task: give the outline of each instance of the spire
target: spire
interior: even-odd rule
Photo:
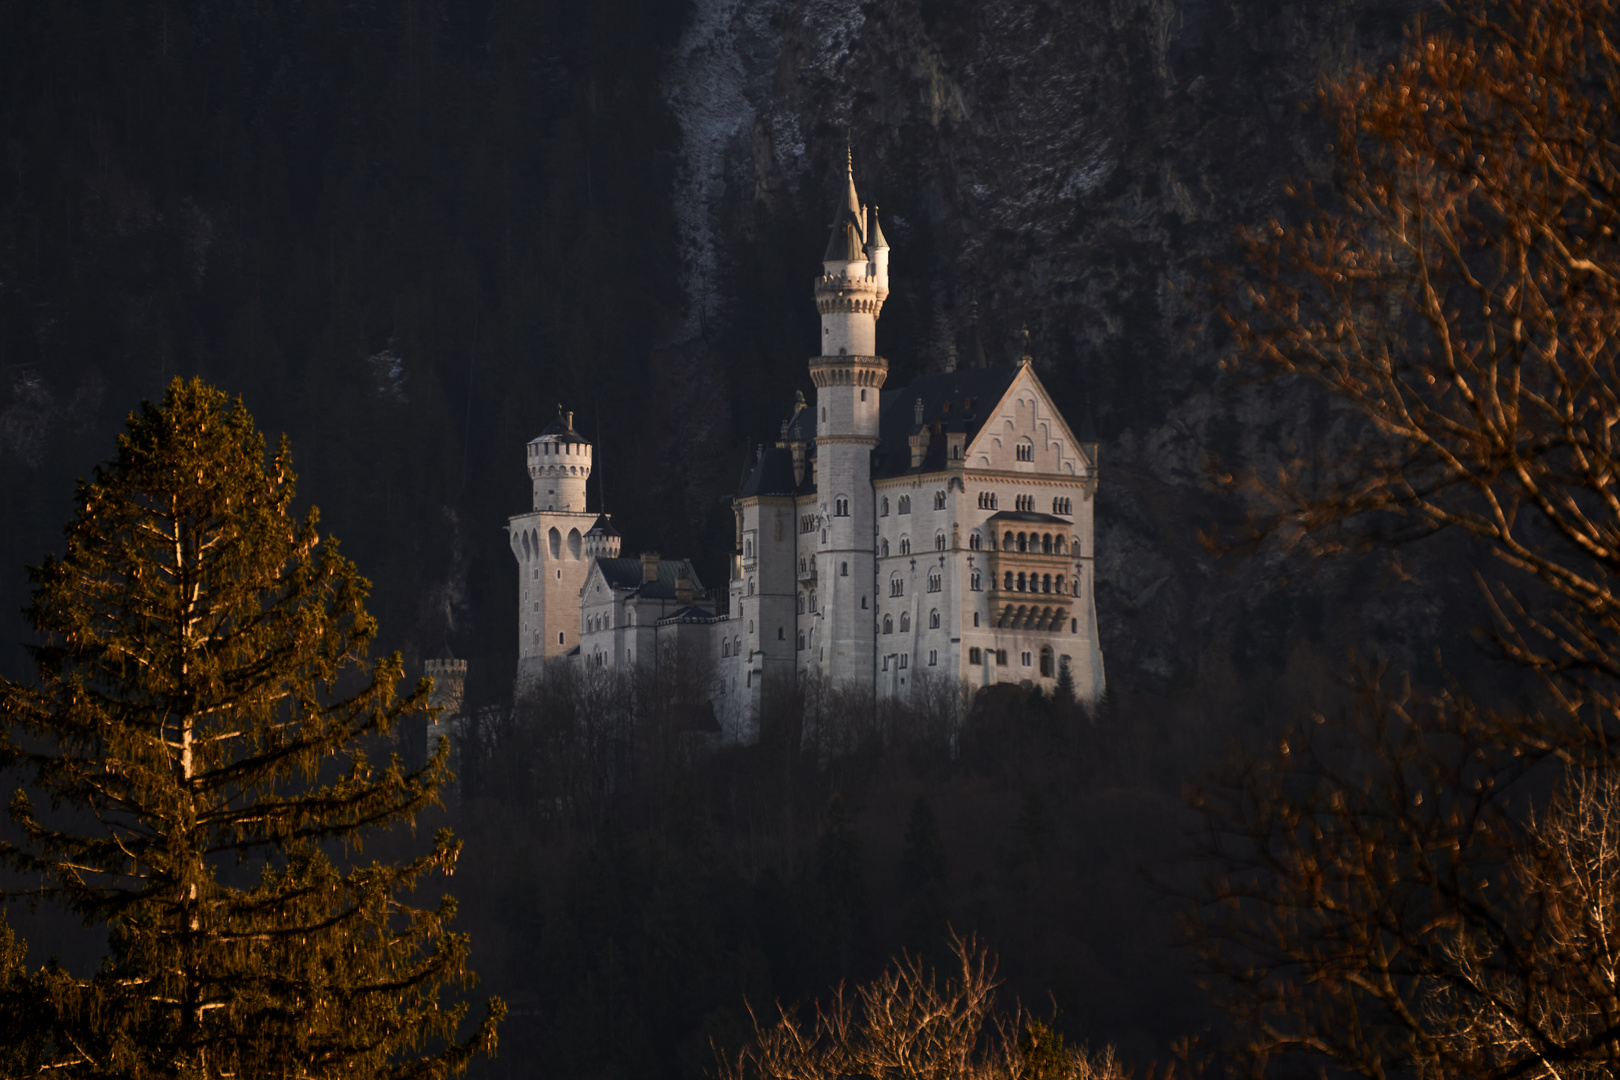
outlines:
[[[853,177],[852,147],[846,146],[846,179],[845,190],[834,210],[834,219],[829,243],[822,262],[854,262],[863,260],[862,248],[865,242],[865,214],[859,200]]]
[[[973,353],[971,367],[981,369],[988,367],[988,363],[985,352],[979,318],[979,312],[977,296],[975,290],[971,304],[971,315],[973,327]]]
[[[889,249],[889,246],[880,228],[878,220],[878,208],[874,205],[871,209],[867,232],[868,242],[867,246],[869,250]]]
[[[1020,359],[1021,364],[1027,366],[1031,364],[1033,359],[1030,350],[1030,335],[1026,323],[1022,328],[1021,333],[1022,349]]]

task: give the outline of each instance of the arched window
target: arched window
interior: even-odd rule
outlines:
[[[558,529],[554,527],[550,529],[548,536],[548,544],[551,556],[555,558],[559,557],[561,548],[561,535]]]
[[[981,537],[978,531],[976,530],[970,533],[969,542],[969,549],[975,551],[980,550],[982,545]]]
[[[779,626],[778,640],[785,640],[785,627]]]
[[[742,650],[741,635],[733,637],[733,655],[742,656]],[[752,624],[750,624],[750,633],[752,630]]]
[[[880,545],[880,552],[882,556],[886,557],[890,555],[890,547],[889,542],[886,538],[881,540]]]
[[[747,581],[747,596],[753,596],[755,592],[755,580],[751,575]]]
[[[1011,570],[1005,572],[1004,579],[1004,591],[1012,591],[1014,586],[1014,576]]]
[[[850,515],[849,502],[849,498],[841,497],[835,500],[835,516],[845,517]]]
[[[889,595],[892,597],[899,597],[904,595],[904,579],[900,574],[896,573],[891,578]]]
[[[1054,544],[1055,552],[1061,555],[1066,553],[1064,538],[1058,535],[1055,539]]]
[[[909,495],[902,495],[898,501],[898,513],[901,515],[908,515],[911,511],[911,501]]]
[[[942,587],[942,576],[938,570],[930,571],[927,584],[928,592],[933,593],[940,592]]]
[[[893,624],[892,617],[888,616],[884,616],[883,621],[883,633],[888,634],[893,633]]]
[[[907,633],[911,630],[909,612],[902,612],[900,619],[900,632]]]
[[[884,517],[889,516],[890,509],[888,497],[883,497],[880,503],[880,516]]]
[[[805,647],[805,636],[803,632],[799,632],[797,635],[797,650],[802,651]]]
[[[929,629],[939,629],[941,625],[941,617],[938,609],[931,609],[929,617]]]
[[[1040,650],[1040,654],[1039,672],[1042,677],[1051,677],[1053,674],[1053,652],[1049,646],[1042,646]]]
[[[973,615],[973,625],[976,629],[980,624],[980,615],[977,611]]]
[[[848,576],[848,562],[840,562],[840,576]]]
[[[934,510],[942,510],[946,508],[947,497],[945,491],[937,491],[934,496]]]
[[[751,560],[753,557],[753,544],[751,539],[746,541],[745,542],[745,558]]]
[[[575,559],[580,558],[581,552],[581,535],[577,529],[571,529],[567,538],[568,549],[571,557]]]
[[[1026,591],[1026,577],[1025,573],[1021,572],[1017,574],[1016,585],[1017,591],[1022,592]]]
[[[972,591],[982,591],[982,585],[981,572],[976,569],[971,573],[970,580],[970,587]]]
[[[902,537],[899,542],[900,555],[908,555],[911,551],[911,546],[909,537]]]
[[[1042,577],[1042,584],[1041,591],[1044,593],[1051,593],[1051,575],[1045,573]]]
[[[934,548],[938,551],[944,551],[946,547],[946,538],[944,532],[938,532],[935,537]]]
[[[729,658],[730,654],[730,643],[729,639],[723,639],[722,644],[722,657]]]
[[[1033,462],[1033,443],[1027,438],[1023,438],[1016,446],[1016,459],[1021,462]]]
[[[797,614],[804,614],[806,609],[805,606],[805,597],[803,593],[799,593],[797,599]]]
[[[1049,554],[1053,553],[1053,540],[1051,534],[1043,534],[1042,539],[1042,550],[1044,554]]]
[[[1003,537],[1002,550],[1007,551],[1011,551],[1015,549],[1015,534],[1008,530]]]
[[[814,613],[817,609],[816,593],[813,589],[809,595],[809,611]]]
[[[1017,549],[1020,553],[1028,551],[1027,534],[1020,532],[1017,536]]]

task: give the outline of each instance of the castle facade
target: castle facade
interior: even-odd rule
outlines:
[[[821,324],[820,353],[808,362],[816,401],[797,403],[774,446],[760,449],[733,500],[736,525],[724,605],[703,589],[688,561],[619,557],[620,538],[605,516],[585,512],[593,449],[564,414],[526,447],[534,509],[509,519],[511,546],[520,566],[519,678],[534,678],[555,658],[612,670],[675,660],[704,666],[721,729],[737,739],[754,736],[764,688],[773,680],[820,680],[907,700],[931,679],[981,686],[1007,681],[1052,688],[1066,670],[1080,700],[1094,700],[1103,693],[1104,672],[1095,614],[1094,500],[1099,456],[1095,435],[1071,430],[1025,357],[1011,365],[956,367],[918,378],[902,390],[884,390],[889,364],[877,354],[875,331],[889,288],[889,248],[873,211],[860,204],[851,171],[813,290]]]

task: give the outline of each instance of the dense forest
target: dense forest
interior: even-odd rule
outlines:
[[[1196,536],[1213,518],[1241,518],[1207,483],[1209,454],[1258,460],[1328,415],[1282,390],[1227,384],[1201,275],[1233,254],[1233,228],[1273,212],[1286,176],[1327,177],[1324,126],[1309,108],[1316,79],[1388,53],[1421,3],[1254,0],[722,4],[642,0],[436,0],[125,4],[0,2],[0,665],[22,677],[26,568],[57,548],[77,479],[108,457],[122,417],[178,374],[197,374],[245,401],[265,432],[288,434],[305,504],[370,581],[381,650],[469,660],[468,721],[443,819],[468,841],[452,884],[485,990],[509,1002],[499,1055],[474,1075],[696,1078],[746,1033],[746,1004],[800,999],[872,973],[903,947],[941,957],[950,928],[979,935],[1000,958],[1008,993],[1079,1040],[1116,1043],[1130,1062],[1164,1061],[1174,1039],[1216,1023],[1175,919],[1192,821],[1182,795],[1229,751],[1332,699],[1346,649],[1375,638],[1398,660],[1471,653],[1470,559],[1441,543],[1415,551],[1403,572],[1352,558],[1324,568],[1210,555]],[[520,449],[565,402],[599,448],[593,492],[635,549],[692,557],[709,586],[723,573],[731,490],[751,446],[775,433],[815,336],[808,290],[846,140],[895,248],[896,287],[879,334],[897,386],[978,339],[998,358],[1028,325],[1040,372],[1066,411],[1092,408],[1102,432],[1101,617],[1111,693],[1096,711],[1015,689],[891,710],[812,710],[791,693],[762,745],[716,751],[648,709],[628,709],[609,747],[567,696],[513,701],[516,575],[501,526],[529,498]],[[36,953],[89,964],[101,945],[44,913],[19,923]],[[736,98],[715,137],[699,121]]]

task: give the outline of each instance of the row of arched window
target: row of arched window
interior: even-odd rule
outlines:
[[[529,530],[520,534],[519,543],[524,561],[539,558],[542,552],[540,535],[534,530]],[[546,543],[552,558],[560,557],[564,539],[557,528],[552,527],[547,536]],[[567,538],[567,548],[572,558],[580,559],[582,550],[582,539],[578,529],[570,529]]]
[[[1016,573],[1010,570],[1005,572],[1003,580],[1003,591],[1050,593],[1064,594],[1066,581],[1062,575],[1054,576],[1050,574]],[[1077,577],[1073,583],[1074,593],[1078,594],[1079,582]]]
[[[933,629],[940,629],[942,622],[941,613],[936,609],[932,609],[928,616],[928,628]],[[907,633],[911,632],[911,618],[909,612],[901,612],[899,619],[899,633]],[[892,615],[884,615],[882,622],[882,632],[886,634],[895,633],[895,622]]]
[[[1033,533],[1015,532],[1008,530],[1003,537],[1001,550],[1023,552],[1061,555],[1066,553],[1066,543],[1063,536],[1049,533]]]

